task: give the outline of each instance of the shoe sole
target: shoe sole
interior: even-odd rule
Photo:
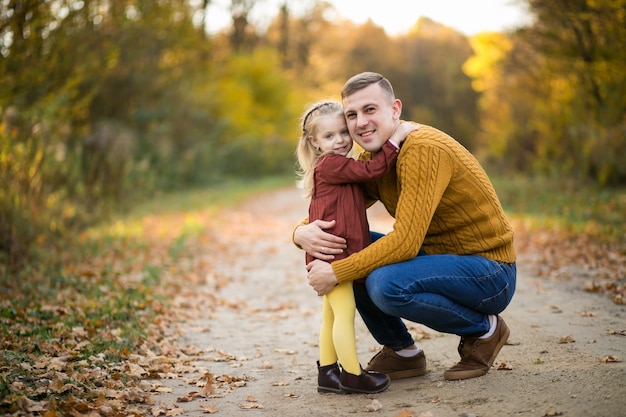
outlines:
[[[478,370],[460,371],[456,372],[452,372],[444,371],[444,379],[449,380],[460,380],[483,376],[487,374],[489,371],[501,349],[506,343],[510,334],[510,330],[507,325],[504,334],[500,341],[496,346],[486,368]]]
[[[422,368],[413,369],[398,371],[387,373],[387,376],[392,380],[408,378],[422,376],[426,374],[426,367]]]
[[[341,394],[345,394],[347,393],[341,390],[342,389],[338,389],[323,387],[319,387],[318,385],[317,390],[317,392],[320,393],[326,393]]]
[[[364,390],[360,390],[344,386],[340,384],[340,387],[342,391],[342,393],[347,394],[372,394],[379,393],[384,391],[389,387],[390,383],[390,381],[388,381],[386,385],[377,390],[373,391]]]

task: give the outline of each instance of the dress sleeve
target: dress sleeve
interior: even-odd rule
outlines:
[[[322,179],[329,184],[339,184],[354,183],[374,180],[380,178],[390,171],[394,166],[396,162],[399,149],[388,141],[381,147],[381,151],[376,153],[371,160],[357,160],[339,155],[335,154],[330,154],[323,156],[316,170],[316,176]]]

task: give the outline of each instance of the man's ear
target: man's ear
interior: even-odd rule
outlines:
[[[402,110],[402,104],[401,100],[396,98],[393,102],[392,105],[393,116],[394,120],[399,120],[401,116]]]

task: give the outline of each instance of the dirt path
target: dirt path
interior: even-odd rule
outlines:
[[[187,356],[187,366],[150,383],[160,388],[150,412],[154,415],[177,415],[198,416],[210,413],[226,416],[343,416],[363,413],[383,407],[373,413],[380,416],[450,417],[467,416],[626,416],[626,362],[612,362],[611,358],[626,359],[626,308],[614,304],[605,296],[583,292],[581,283],[574,280],[567,282],[542,281],[530,275],[523,263],[531,254],[520,254],[518,289],[511,305],[503,314],[511,329],[510,343],[501,352],[494,368],[486,377],[452,382],[443,380],[443,371],[458,360],[456,349],[458,338],[408,323],[426,354],[429,372],[423,377],[394,381],[387,391],[373,396],[320,394],[316,392],[317,335],[320,322],[320,300],[307,285],[303,253],[290,244],[292,226],[306,213],[306,203],[295,190],[284,190],[257,198],[254,204],[245,204],[224,215],[221,229],[213,232],[225,253],[206,254],[214,266],[206,284],[190,292],[184,302],[198,310],[198,306],[207,305],[200,316],[191,313],[180,329],[179,347]],[[360,361],[364,366],[378,347],[358,317],[356,325]],[[369,214],[373,230],[389,230],[391,222],[379,209]],[[213,394],[205,398],[192,393],[202,391],[208,373],[212,378]],[[219,299],[217,307],[209,306],[205,298]]]

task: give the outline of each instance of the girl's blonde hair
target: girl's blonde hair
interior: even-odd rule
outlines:
[[[343,116],[343,108],[341,104],[335,101],[321,101],[308,106],[301,119],[302,133],[296,151],[297,160],[299,165],[297,173],[300,178],[297,183],[298,187],[304,189],[304,197],[311,197],[313,189],[313,173],[318,160],[323,153],[312,144],[309,138],[315,135],[316,123],[317,118],[321,116],[330,116],[339,115]]]

